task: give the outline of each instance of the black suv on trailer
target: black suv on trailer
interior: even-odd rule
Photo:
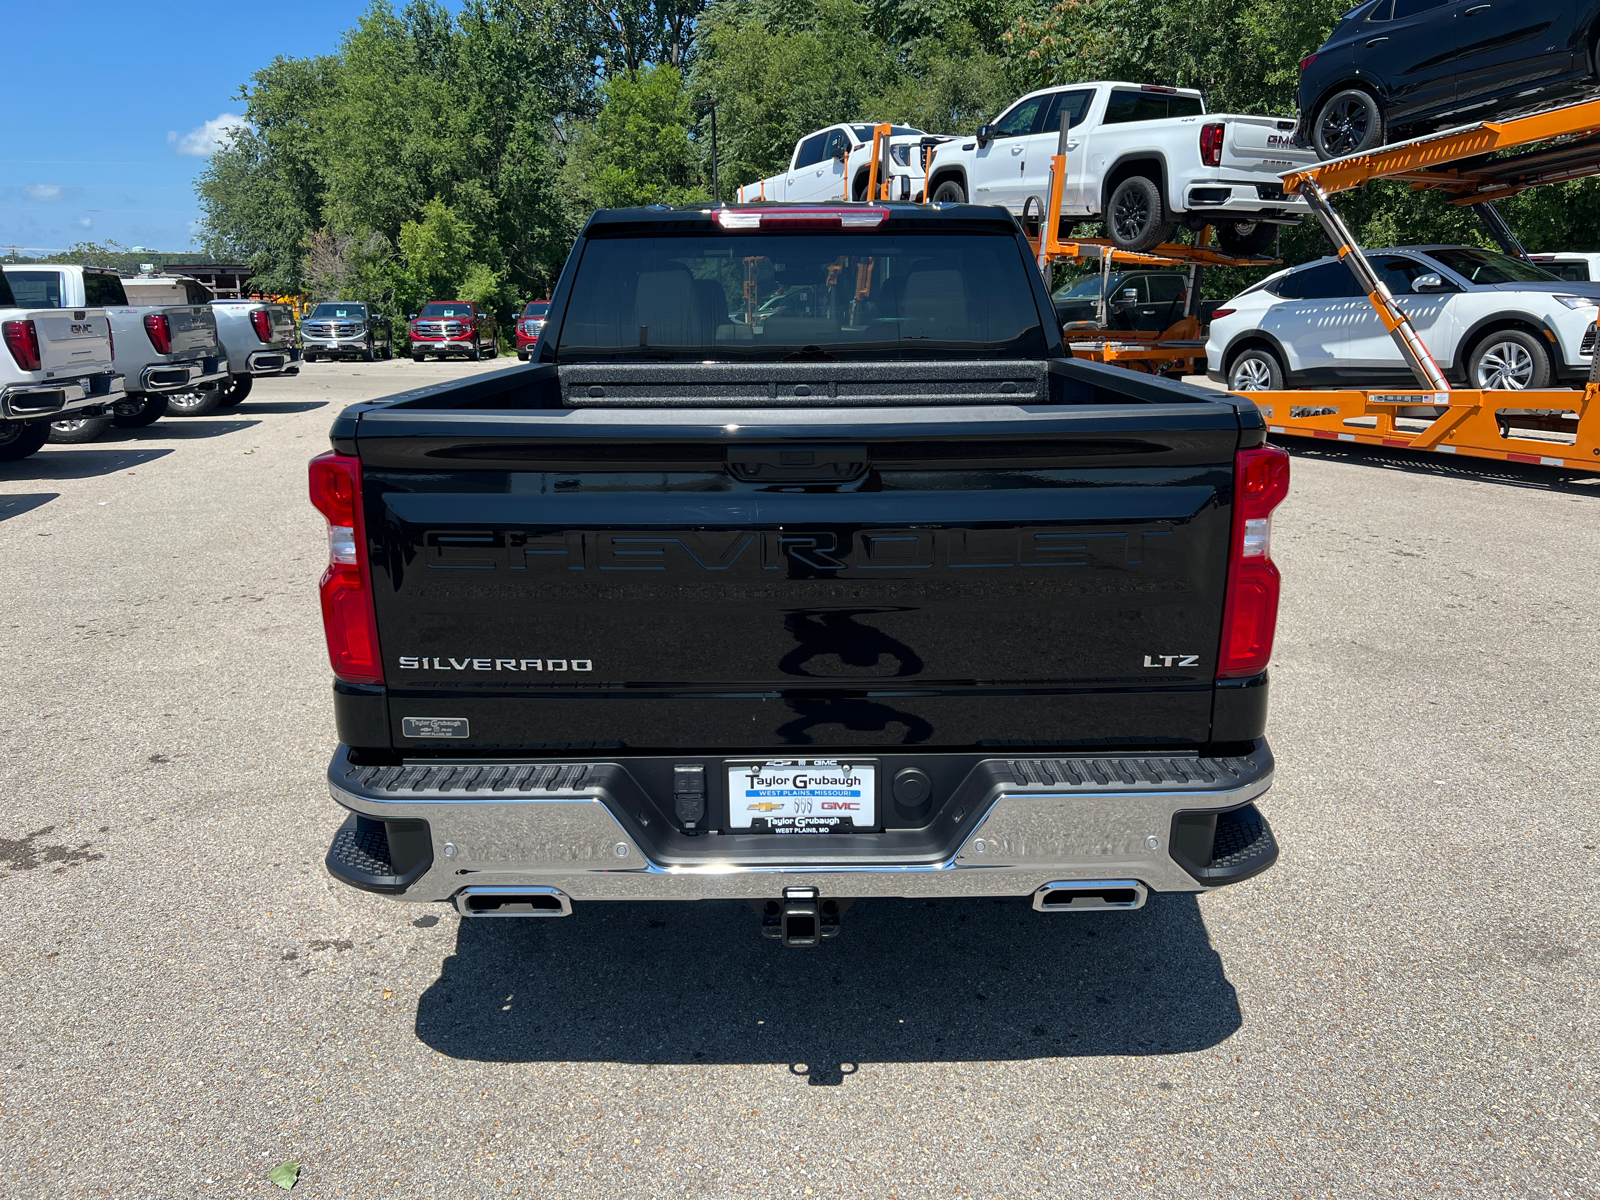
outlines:
[[[1576,98],[1597,88],[1596,38],[1600,36],[1600,0],[1370,0],[1346,13],[1321,47],[1301,61],[1299,136],[1327,159],[1371,149],[1390,140],[1404,126],[1412,131],[1503,116]]]

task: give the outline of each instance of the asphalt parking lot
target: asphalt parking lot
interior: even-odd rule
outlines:
[[[1600,870],[1595,680],[1600,657],[1600,479],[1573,482],[1550,470],[1295,445],[1293,492],[1274,526],[1286,592],[1272,677],[1276,787],[1262,802],[1284,850],[1267,875],[1207,897],[1157,896],[1141,912],[1039,916],[1022,901],[857,903],[837,939],[806,953],[763,940],[742,904],[580,906],[571,920],[461,923],[451,909],[404,906],[333,883],[321,863],[339,819],[322,776],[335,741],[315,584],[326,558],[323,524],[306,501],[305,469],[341,404],[516,361],[482,364],[316,364],[295,379],[261,381],[243,406],[0,465],[0,623],[7,631],[0,741],[0,954],[0,1195],[235,1196],[279,1194],[266,1172],[288,1158],[303,1164],[296,1196],[493,1196],[1600,1197],[1597,989]]]

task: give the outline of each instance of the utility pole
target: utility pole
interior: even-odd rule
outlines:
[[[720,202],[719,172],[717,130],[717,105],[713,102],[704,102],[694,106],[702,111],[709,110],[710,118],[711,150],[711,163],[713,203]]]

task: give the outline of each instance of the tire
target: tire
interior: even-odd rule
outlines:
[[[318,357],[315,353],[309,352],[303,353],[303,361],[308,364],[315,363],[319,361]]]
[[[500,353],[498,339],[492,341],[484,353],[484,357],[491,359],[498,358]]]
[[[228,384],[218,386],[222,396],[218,408],[231,408],[243,402],[251,393],[253,386],[253,377],[249,375],[236,375],[230,376]]]
[[[50,432],[49,424],[42,422],[26,422],[6,421],[0,423],[0,461],[8,462],[23,460],[36,452],[45,444]]]
[[[1318,155],[1325,160],[1363,152],[1385,144],[1387,137],[1387,123],[1381,104],[1372,93],[1362,88],[1349,88],[1334,94],[1318,108],[1311,125],[1311,142]]]
[[[1552,373],[1549,353],[1536,336],[1522,330],[1508,329],[1489,334],[1475,346],[1468,360],[1468,386],[1482,390],[1501,390],[1514,391],[1543,389],[1549,387]]]
[[[374,339],[369,335],[362,357],[362,361],[370,363],[377,360],[377,354]]]
[[[517,354],[518,359],[523,362],[529,362],[532,354],[518,349]]]
[[[1272,248],[1277,238],[1278,226],[1264,222],[1237,221],[1220,224],[1216,227],[1216,246],[1222,253],[1237,257],[1254,257],[1264,254]]]
[[[417,352],[413,352],[411,357],[412,357],[413,362],[419,364],[424,362],[426,357],[423,353]]]
[[[125,413],[115,411],[111,421],[115,427],[129,429],[146,427],[153,424],[166,414],[168,409],[166,396],[158,394],[145,394],[141,397],[143,402],[137,412]]]
[[[1122,180],[1113,190],[1106,205],[1105,222],[1112,241],[1120,249],[1139,252],[1151,250],[1163,243],[1172,230],[1172,222],[1166,211],[1160,188],[1147,177],[1135,175]]]
[[[221,406],[223,401],[223,392],[220,386],[204,391],[168,393],[166,397],[169,415],[183,417],[197,417],[209,415]]]
[[[967,199],[966,193],[960,182],[953,180],[945,180],[935,188],[932,199],[932,203],[965,203]]]
[[[468,360],[475,362],[480,361],[483,356],[481,346],[475,342],[470,352],[467,356]]]
[[[1234,358],[1227,371],[1227,386],[1230,391],[1239,392],[1261,391],[1266,390],[1276,391],[1284,389],[1284,371],[1276,355],[1266,347],[1250,347]]]
[[[47,437],[51,444],[81,444],[96,441],[112,427],[113,417],[75,417],[49,423]]]

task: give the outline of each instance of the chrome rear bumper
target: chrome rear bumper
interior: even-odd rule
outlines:
[[[96,406],[121,397],[125,391],[125,381],[122,375],[109,372],[94,375],[0,387],[0,415],[7,419],[29,419],[65,413],[86,407]]]
[[[339,834],[346,844],[362,843],[358,852],[329,851],[329,870],[347,883],[414,901],[448,901],[466,888],[553,889],[571,900],[782,899],[786,889],[814,886],[823,897],[895,897],[1024,896],[1082,881],[1125,881],[1126,888],[1195,892],[1258,874],[1276,860],[1276,843],[1251,802],[1267,792],[1272,780],[1271,757],[1262,742],[1257,759],[1208,760],[1246,764],[1216,786],[1138,786],[1135,776],[1071,787],[1032,782],[992,783],[969,811],[956,818],[946,848],[934,853],[883,853],[892,839],[872,835],[731,837],[712,834],[668,844],[621,799],[620,763],[567,768],[544,788],[506,786],[508,764],[453,767],[458,776],[483,780],[440,790],[426,780],[445,767],[353,767],[340,751],[329,771],[332,799],[355,814]],[[408,846],[388,884],[373,884],[382,874],[361,863],[390,860],[385,828]],[[1241,815],[1252,832],[1244,839],[1230,831],[1226,860],[1213,865],[1209,852]],[[1183,865],[1193,829],[1209,820],[1203,863]]]
[[[186,390],[205,384],[225,381],[229,375],[228,359],[209,356],[201,360],[182,362],[169,362],[150,364],[141,373],[139,391],[160,393]]]

